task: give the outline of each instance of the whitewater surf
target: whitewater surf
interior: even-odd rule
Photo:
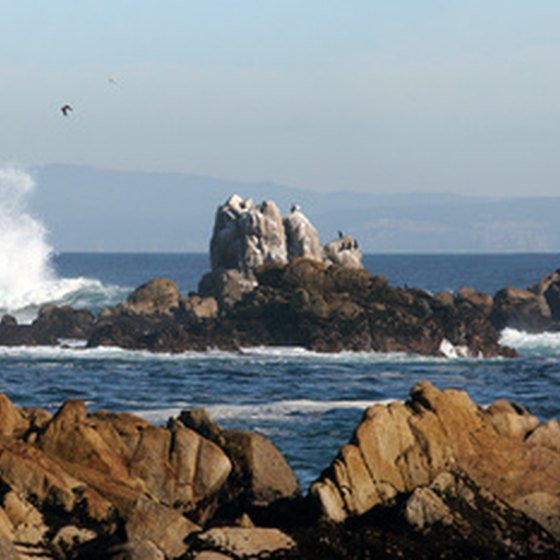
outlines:
[[[33,176],[25,171],[11,166],[0,167],[0,315],[9,314],[13,316],[21,323],[29,323],[36,317],[39,307],[47,303],[77,307],[86,307],[93,302],[108,305],[114,303],[117,298],[122,296],[122,289],[116,286],[107,286],[95,279],[82,277],[66,278],[57,277],[52,265],[53,249],[48,242],[48,232],[39,219],[31,215],[28,209],[28,202],[36,186]]]

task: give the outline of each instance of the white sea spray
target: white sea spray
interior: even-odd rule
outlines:
[[[28,172],[13,166],[0,167],[0,314],[9,313],[15,316],[21,322],[30,322],[36,315],[39,306],[46,303],[86,304],[90,300],[110,300],[115,294],[115,287],[105,286],[97,280],[80,277],[74,278],[59,278],[52,265],[53,249],[47,241],[47,231],[42,222],[28,211],[27,204],[36,186],[34,179]]]
[[[521,352],[543,352],[549,354],[556,355],[560,355],[560,332],[529,333],[511,328],[506,328],[501,332],[500,339],[500,343],[512,347]]]

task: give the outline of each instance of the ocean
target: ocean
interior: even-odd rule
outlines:
[[[205,407],[223,427],[253,430],[268,436],[284,453],[305,488],[332,460],[341,446],[349,440],[367,405],[405,399],[413,384],[427,379],[440,388],[452,387],[467,390],[477,403],[485,405],[498,398],[513,400],[544,420],[560,416],[560,332],[535,335],[508,330],[502,333],[503,342],[517,349],[521,357],[515,360],[493,359],[430,358],[397,354],[356,353],[318,354],[298,348],[248,348],[239,353],[212,351],[167,356],[113,348],[85,349],[83,341],[67,340],[57,347],[0,347],[0,389],[19,407],[44,407],[54,412],[66,398],[83,399],[91,410],[131,411],[153,422],[162,423],[185,408]],[[10,312],[21,322],[31,322],[41,305],[49,302],[96,310],[122,302],[133,289],[154,278],[167,277],[177,282],[183,294],[196,289],[198,281],[209,267],[207,254],[108,254],[56,253],[48,241],[48,234],[41,220],[26,211],[26,202],[35,187],[32,177],[22,170],[0,166],[0,316]],[[492,294],[504,286],[528,287],[560,266],[560,254],[442,255],[378,255],[365,255],[363,264],[374,274],[384,275],[392,285],[415,287],[435,293],[467,286]]]
[[[54,412],[66,398],[82,398],[91,410],[104,409],[133,412],[157,424],[187,408],[204,406],[223,427],[254,430],[269,437],[284,453],[304,488],[329,465],[341,446],[349,440],[367,405],[405,399],[413,384],[427,379],[440,388],[452,387],[466,390],[482,406],[500,397],[520,403],[543,420],[560,416],[560,333],[533,335],[506,329],[501,340],[519,350],[520,359],[454,359],[371,353],[318,354],[298,348],[249,348],[238,354],[216,351],[175,355],[159,355],[113,348],[85,349],[82,341],[66,341],[56,348],[0,348],[0,389],[18,406],[41,406]],[[24,292],[0,274],[0,312],[13,311],[21,321],[30,320],[41,303],[53,301],[96,310],[123,300],[136,286],[156,277],[167,277],[177,282],[183,294],[196,289],[198,280],[209,267],[207,254],[94,254],[72,253],[53,254],[40,251],[25,255],[31,261],[38,258],[36,285],[28,283]],[[490,294],[505,286],[527,287],[560,266],[560,254],[456,255],[378,255],[366,255],[363,262],[372,273],[386,276],[391,285],[422,288],[433,293],[470,286]]]

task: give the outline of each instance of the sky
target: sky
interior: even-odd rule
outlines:
[[[141,0],[0,0],[0,165],[8,163],[29,166],[56,163],[83,164],[111,169],[186,172],[244,181],[266,180],[318,191],[348,190],[381,193],[428,191],[504,196],[559,195],[560,159],[560,2],[553,0]],[[66,118],[59,108],[68,102],[74,109]]]

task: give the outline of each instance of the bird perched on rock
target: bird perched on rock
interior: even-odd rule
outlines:
[[[66,104],[62,106],[60,110],[65,117],[67,117],[72,110],[73,112],[73,108],[68,104]]]

